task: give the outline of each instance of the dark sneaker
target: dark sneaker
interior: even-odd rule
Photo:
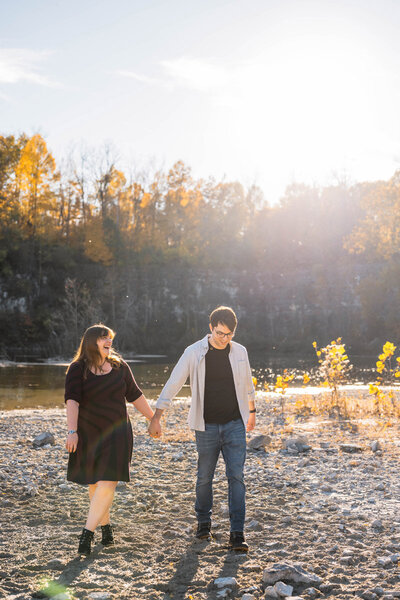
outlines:
[[[235,551],[247,552],[249,548],[247,542],[246,544],[243,532],[239,532],[233,531],[235,532],[230,532],[229,547],[231,549]]]
[[[105,546],[109,546],[114,545],[114,541],[112,525],[108,524],[107,525],[101,526],[102,535],[101,544]]]
[[[211,538],[211,521],[206,521],[208,522],[199,522],[198,525],[196,533],[196,538],[200,539],[201,540],[210,540]]]

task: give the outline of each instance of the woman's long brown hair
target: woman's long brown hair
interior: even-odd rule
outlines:
[[[81,362],[84,367],[84,379],[86,379],[89,370],[94,368],[95,370],[102,362],[102,358],[97,345],[97,339],[104,337],[109,337],[114,340],[115,334],[113,330],[101,323],[88,327],[81,340],[80,344],[72,362]],[[106,359],[114,369],[118,369],[121,364],[121,358],[115,350],[111,347],[109,355]]]

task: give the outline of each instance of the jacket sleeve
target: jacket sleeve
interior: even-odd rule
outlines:
[[[156,404],[156,408],[163,409],[167,408],[172,400],[180,390],[186,381],[190,373],[190,352],[187,348],[175,366],[158,399]]]
[[[248,355],[246,349],[246,381],[248,393],[248,400],[254,402],[255,400],[255,391],[251,369],[249,362]]]

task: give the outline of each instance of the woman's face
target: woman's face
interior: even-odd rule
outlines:
[[[112,338],[109,336],[103,336],[97,339],[97,346],[103,360],[105,360],[109,355],[111,350],[112,344]]]

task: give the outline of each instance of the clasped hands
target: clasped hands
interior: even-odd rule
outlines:
[[[162,430],[160,420],[156,415],[154,415],[151,420],[148,428],[148,432],[151,438],[160,438],[162,433]]]

